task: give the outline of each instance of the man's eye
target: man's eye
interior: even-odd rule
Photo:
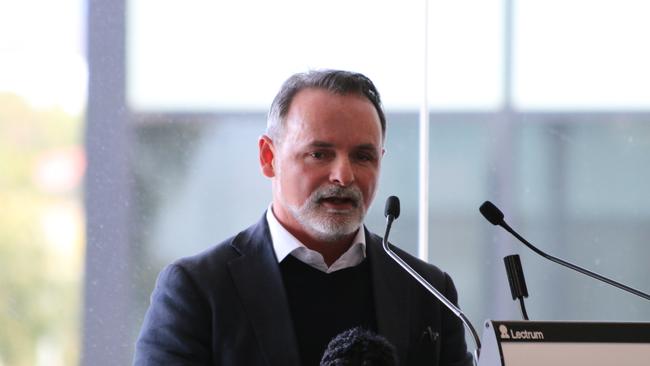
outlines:
[[[366,162],[373,161],[375,160],[374,155],[371,154],[361,153],[357,155],[357,160]]]
[[[325,153],[318,151],[314,152],[312,152],[309,154],[311,158],[315,159],[320,160],[324,158],[325,158]]]

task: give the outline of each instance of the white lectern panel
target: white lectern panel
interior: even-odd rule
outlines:
[[[502,343],[503,360],[505,365],[545,366],[553,365],[618,366],[650,366],[650,344],[589,343]]]

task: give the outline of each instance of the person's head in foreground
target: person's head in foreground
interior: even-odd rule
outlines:
[[[383,337],[370,331],[358,327],[343,332],[336,336],[329,344],[325,352],[321,361],[320,366],[394,366],[398,365],[395,348]]]

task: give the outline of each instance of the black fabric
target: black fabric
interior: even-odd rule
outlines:
[[[280,267],[295,331],[302,366],[318,365],[329,342],[340,333],[351,328],[360,327],[370,330],[376,331],[376,325],[374,304],[370,274],[370,268],[367,260],[362,261],[359,265],[329,273],[325,273],[306,264],[290,255],[281,262]]]

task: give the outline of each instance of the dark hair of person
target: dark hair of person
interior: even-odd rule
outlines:
[[[320,366],[396,366],[398,363],[395,347],[383,337],[373,332],[358,327],[342,332],[331,340],[320,362]]]
[[[351,94],[355,94],[366,97],[374,106],[379,116],[381,127],[382,137],[385,137],[386,124],[386,120],[379,93],[371,80],[363,74],[340,70],[314,70],[304,73],[298,73],[293,75],[286,80],[272,102],[267,119],[267,134],[274,140],[281,138],[285,118],[288,113],[292,100],[299,91],[310,88],[326,90],[333,93],[342,95]]]

